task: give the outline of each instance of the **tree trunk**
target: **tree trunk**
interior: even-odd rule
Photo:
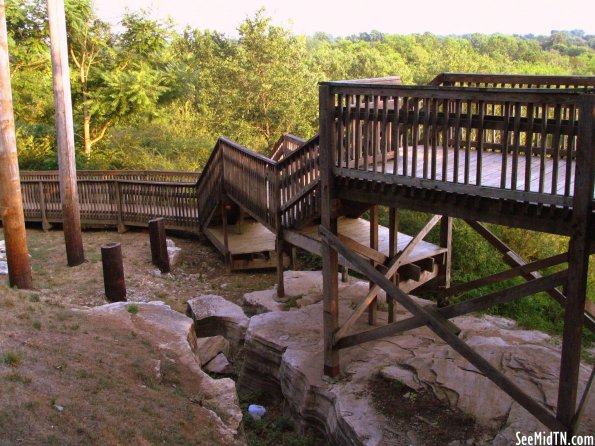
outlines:
[[[4,0],[0,0],[0,212],[3,224],[10,285],[20,288],[32,288],[32,281],[30,263],[27,244],[20,184],[20,178],[16,145],[9,62],[7,33]]]
[[[64,0],[48,0],[48,18],[50,35],[52,68],[54,87],[54,96],[59,169],[60,191],[63,215],[63,225],[68,266],[78,266],[85,261],[81,229],[76,173],[71,91],[69,74],[67,40],[64,7]]]

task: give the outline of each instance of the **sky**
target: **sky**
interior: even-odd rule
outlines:
[[[181,28],[188,24],[194,28],[215,30],[230,36],[237,36],[237,27],[248,17],[253,17],[258,8],[265,7],[266,15],[273,18],[273,23],[289,28],[296,34],[312,35],[316,32],[325,32],[335,36],[344,36],[377,30],[384,33],[405,34],[430,32],[439,35],[472,33],[535,34],[549,35],[551,30],[563,30],[582,29],[588,34],[595,34],[595,0],[372,0],[172,0],[94,0],[99,17],[116,25],[127,7],[131,12],[143,8],[152,10],[154,16],[162,18],[171,17]]]

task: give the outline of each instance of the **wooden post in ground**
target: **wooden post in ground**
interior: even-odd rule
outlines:
[[[21,192],[12,99],[8,46],[5,10],[4,0],[0,0],[0,211],[3,226],[10,285],[23,289],[32,288],[32,278],[27,243]]]
[[[161,273],[170,273],[170,268],[169,255],[168,255],[164,218],[157,218],[148,221],[152,261],[152,263],[159,268]]]
[[[375,205],[371,207],[369,212],[370,216],[370,228],[369,232],[370,238],[370,248],[377,250],[378,248],[378,207]],[[377,321],[377,312],[378,302],[377,297],[373,299],[368,308],[368,321],[369,325],[375,325]],[[370,290],[374,285],[374,283],[370,281],[369,286]],[[375,266],[374,260],[369,262],[374,266]]]
[[[126,301],[126,290],[123,267],[121,247],[120,243],[115,242],[113,243],[109,243],[101,246],[102,261],[105,293],[106,297],[109,302]]]
[[[70,81],[68,65],[68,53],[64,6],[63,0],[47,0],[49,31],[50,35],[56,129],[59,169],[60,191],[63,215],[63,226],[68,266],[76,266],[85,262],[81,228],[76,173],[74,137]]]
[[[389,210],[389,258],[393,258],[397,254],[398,246],[398,209],[390,207]],[[393,297],[387,294],[388,314],[388,323],[394,322],[395,318],[395,302]],[[398,273],[395,273],[393,281],[397,287],[399,285],[399,277]]]
[[[570,432],[576,411],[577,393],[581,351],[582,331],[586,296],[591,236],[590,230],[591,206],[593,196],[595,136],[595,98],[590,95],[583,95],[580,110],[580,124],[577,143],[575,176],[572,219],[573,234],[570,239],[568,255],[569,262],[567,286],[567,298],[564,315],[564,322],[560,376],[558,393],[557,418]]]
[[[445,289],[450,287],[451,275],[452,249],[452,217],[443,216],[440,225],[440,246],[445,248],[448,250],[444,253],[444,257],[438,273],[437,282],[438,287]]]
[[[320,177],[321,199],[321,226],[337,235],[337,220],[333,213],[333,189],[334,143],[335,136],[333,130],[334,99],[328,85],[320,85],[319,90],[320,147]],[[332,378],[340,374],[339,351],[333,348],[334,334],[338,327],[339,320],[338,307],[338,254],[329,244],[323,241],[322,245],[323,275],[323,324],[324,346],[324,374]]]

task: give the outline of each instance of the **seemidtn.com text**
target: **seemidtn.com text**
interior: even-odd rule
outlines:
[[[576,435],[572,436],[565,432],[536,432],[529,434],[523,434],[517,431],[516,436],[516,446],[587,446],[595,446],[595,437],[592,435]]]

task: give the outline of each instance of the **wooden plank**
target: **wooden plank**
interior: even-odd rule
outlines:
[[[401,291],[388,279],[347,249],[331,232],[321,226],[320,231],[322,236],[327,243],[349,260],[365,271],[365,275],[376,283],[388,294],[392,294],[395,299],[456,351],[466,359],[489,379],[504,391],[546,426],[552,430],[564,430],[565,426],[545,407],[523,392],[519,387],[459,338],[439,319],[415,302],[406,294]]]

